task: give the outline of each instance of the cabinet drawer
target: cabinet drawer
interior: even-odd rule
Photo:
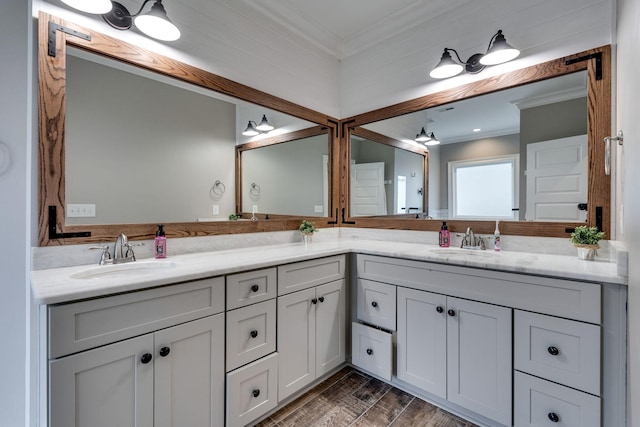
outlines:
[[[345,259],[345,255],[340,255],[331,257],[317,259],[280,266],[278,268],[278,295],[282,295],[305,289],[344,278],[346,265]]]
[[[550,427],[554,426],[571,427],[599,427],[601,423],[601,403],[599,398],[588,394],[521,373],[515,372],[514,419],[514,427]]]
[[[388,381],[391,381],[392,369],[392,336],[390,333],[373,328],[353,321],[352,326],[352,363],[357,366]]]
[[[278,365],[277,353],[276,353],[227,374],[227,427],[242,427],[275,408],[277,404],[277,387]]]
[[[226,339],[226,350],[227,372],[274,352],[276,348],[276,299],[267,301],[227,312]]]
[[[600,330],[599,326],[527,312],[515,311],[515,369],[581,390],[596,395],[600,395],[600,383],[601,373],[600,366],[601,344]]]
[[[227,310],[231,310],[255,303],[261,302],[276,297],[277,291],[276,268],[270,268],[261,270],[230,275],[226,276],[227,300]]]
[[[54,358],[107,344],[188,321],[223,312],[225,298],[224,277],[212,278],[135,292],[68,304],[49,306],[49,357]]]
[[[358,279],[357,294],[357,315],[358,319],[376,326],[394,331],[396,330],[396,286],[362,279]]]

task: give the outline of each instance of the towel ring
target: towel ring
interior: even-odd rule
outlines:
[[[252,183],[250,186],[250,191],[249,189],[250,195],[251,195],[255,197],[259,196],[261,192],[261,189],[259,185],[255,183]]]
[[[216,180],[212,187],[211,187],[209,191],[210,197],[213,200],[218,200],[222,197],[226,190],[226,186],[220,180]]]

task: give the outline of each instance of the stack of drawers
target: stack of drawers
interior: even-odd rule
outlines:
[[[277,406],[278,355],[276,351],[276,311],[277,277],[276,267],[267,269],[226,276],[227,296],[226,333],[227,411],[227,427],[242,426],[263,415]]]
[[[539,314],[515,310],[514,385],[515,425],[519,427],[560,425],[570,427],[583,427],[600,426],[600,396],[601,392],[600,353],[600,326],[596,325]]]

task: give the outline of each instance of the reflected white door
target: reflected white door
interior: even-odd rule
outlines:
[[[529,221],[547,221],[580,222],[586,221],[586,211],[577,209],[578,203],[587,203],[587,134],[530,144],[527,145],[526,197],[527,201],[525,219]]]
[[[351,164],[351,216],[387,215],[386,201],[386,197],[384,185],[384,162],[377,162],[373,163]]]

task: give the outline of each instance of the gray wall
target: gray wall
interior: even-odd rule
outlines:
[[[66,218],[69,224],[87,224],[194,221],[198,218],[212,218],[213,204],[219,205],[220,217],[226,218],[235,208],[234,160],[235,138],[235,105],[179,88],[81,59],[69,56],[67,62],[66,204],[96,204],[96,218]],[[227,189],[220,200],[211,200],[209,190],[217,179],[223,182]]]
[[[242,157],[243,194],[242,211],[251,212],[253,205],[257,205],[258,212],[276,212],[280,214],[311,216],[327,216],[327,212],[314,212],[314,206],[323,206],[323,156],[328,154],[328,135],[320,135],[299,140],[264,147],[243,152]],[[252,197],[249,190],[251,183],[256,183],[260,188],[260,196]]]
[[[526,180],[524,174],[526,170],[527,160],[526,156],[527,150],[527,144],[573,136],[587,134],[587,98],[583,97],[577,99],[521,110],[520,117],[520,171],[521,176],[520,183],[520,220],[524,220],[526,205]]]
[[[435,178],[439,180],[440,202],[441,209],[447,208],[448,204],[448,162],[455,161],[494,157],[519,153],[520,147],[519,138],[519,134],[512,134],[503,136],[457,143],[447,144],[443,144],[439,146],[439,154],[440,160],[439,177]]]
[[[395,177],[400,176],[405,176],[407,180],[406,183],[406,207],[417,207],[422,212],[423,196],[417,193],[419,188],[423,188],[424,195],[423,180],[423,157],[407,150],[395,149]],[[394,200],[394,209],[397,204],[397,200]],[[394,179],[394,186],[397,186],[397,182]],[[394,199],[398,199],[396,193]],[[390,213],[396,211],[392,210]]]

